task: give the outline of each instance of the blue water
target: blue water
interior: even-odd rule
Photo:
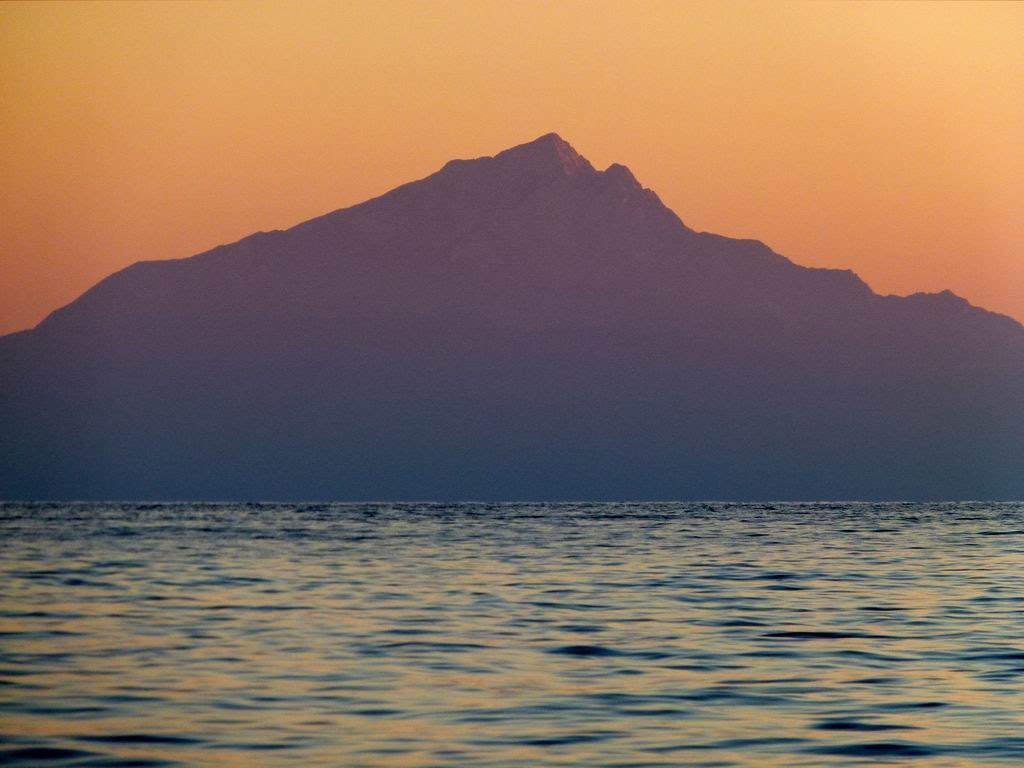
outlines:
[[[581,766],[1024,765],[1024,503],[1002,504],[767,504],[252,505],[0,504],[0,762],[13,765]]]

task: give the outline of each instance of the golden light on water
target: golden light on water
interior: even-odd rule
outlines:
[[[598,765],[627,760],[670,765],[701,759],[771,766],[835,764],[841,752],[815,751],[877,745],[926,749],[914,758],[922,766],[974,764],[1019,753],[1020,697],[1016,635],[1022,553],[1010,531],[1024,513],[1020,504],[537,505],[444,506],[328,505],[318,511],[287,505],[72,505],[63,507],[3,505],[5,532],[18,549],[0,561],[4,733],[17,737],[5,749],[27,740],[131,758],[231,766],[259,764],[405,766],[469,763]]]

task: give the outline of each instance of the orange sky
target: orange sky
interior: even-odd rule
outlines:
[[[645,2],[376,2],[179,4],[0,4],[0,333],[29,327],[109,273],[136,260],[187,256],[261,229],[283,228],[431,173],[452,157],[482,156],[555,130],[599,167],[624,162],[693,228],[759,239],[801,264],[853,268],[879,293],[953,289],[976,304],[1024,318],[1024,4],[798,4]]]

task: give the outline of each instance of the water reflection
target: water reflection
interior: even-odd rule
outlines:
[[[0,505],[0,762],[29,765],[733,765],[774,766],[903,763],[922,765],[1024,764],[1024,623],[1024,505],[829,505],[28,505]]]

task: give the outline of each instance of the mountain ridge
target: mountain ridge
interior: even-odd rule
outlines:
[[[168,498],[523,498],[990,498],[1024,494],[1024,327],[948,293],[880,296],[852,271],[799,266],[761,242],[693,231],[620,164],[600,171],[554,133],[489,157],[451,161],[434,174],[286,229],[258,233],[183,259],[138,262],[110,276],[27,332],[0,337],[0,456],[0,495]]]
[[[461,169],[484,166],[491,163],[510,164],[521,169],[522,160],[531,172],[558,178],[584,175],[594,179],[612,180],[626,190],[642,192],[649,202],[654,203],[674,218],[685,231],[696,235],[723,239],[735,243],[744,243],[768,256],[775,257],[802,269],[841,274],[849,281],[863,284],[875,295],[883,298],[916,299],[928,296],[946,298],[951,297],[996,316],[1003,317],[1023,328],[1022,324],[1014,318],[977,305],[947,289],[933,292],[917,292],[906,295],[875,293],[852,268],[810,267],[798,264],[759,240],[750,238],[734,238],[710,232],[693,230],[686,226],[674,211],[665,206],[654,191],[642,186],[628,167],[614,162],[603,171],[598,170],[568,142],[556,133],[550,132],[531,141],[514,146],[495,155],[449,161],[439,170],[420,179],[408,182],[362,202],[326,213],[298,223],[288,228],[254,232],[236,241],[222,244],[193,255],[171,259],[139,260],[113,273],[92,288],[140,264],[180,262],[210,256],[247,243],[275,237],[320,224],[352,211],[390,200],[392,196],[431,181],[445,174],[457,173]],[[1,335],[0,339],[38,328],[77,300],[51,312],[33,328]]]

